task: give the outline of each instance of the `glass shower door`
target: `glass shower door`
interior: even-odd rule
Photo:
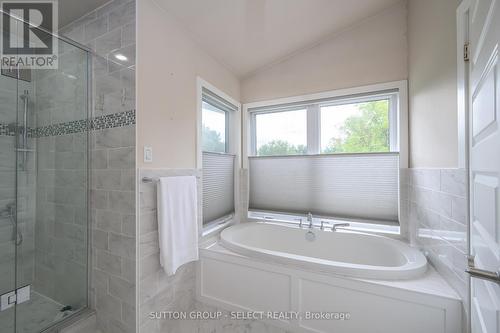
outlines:
[[[7,333],[11,333],[15,332],[15,306],[13,305],[14,299],[12,293],[16,288],[16,244],[17,238],[16,215],[16,198],[17,194],[16,187],[16,153],[15,149],[17,120],[17,104],[18,88],[17,79],[10,76],[8,72],[3,69],[0,78],[0,293],[1,297],[0,318],[0,323],[1,331]]]
[[[18,123],[20,127],[27,126],[29,135],[27,139],[19,137],[17,157],[17,192],[18,210],[17,229],[24,239],[17,247],[17,266],[16,281],[18,289],[28,286],[30,299],[16,306],[16,333],[36,333],[53,326],[84,309],[88,306],[88,190],[88,52],[62,40],[55,40],[58,45],[58,69],[36,69],[25,75],[30,81],[18,79]]]
[[[2,300],[0,311],[0,333],[38,333],[54,326],[88,307],[88,148],[88,90],[89,54],[86,50],[62,40],[57,40],[59,65],[57,69],[42,69],[2,70],[0,77],[0,293]]]

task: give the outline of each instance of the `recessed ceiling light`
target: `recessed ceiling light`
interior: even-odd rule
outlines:
[[[121,61],[127,61],[128,59],[127,57],[122,54],[115,54],[115,58]]]

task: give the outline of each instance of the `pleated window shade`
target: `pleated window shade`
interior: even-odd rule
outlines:
[[[235,157],[234,155],[218,153],[203,152],[202,156],[203,170],[202,172],[203,176],[203,225],[230,215],[235,213],[234,196],[234,163]]]
[[[249,177],[250,181],[249,204],[249,210],[297,213],[302,214],[309,212],[321,216],[337,218],[352,218],[357,220],[376,221],[398,224],[399,153],[370,153],[363,154],[314,155],[304,156],[249,157]]]

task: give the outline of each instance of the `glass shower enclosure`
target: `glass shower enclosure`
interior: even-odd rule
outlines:
[[[35,333],[53,328],[84,310],[88,307],[88,229],[88,183],[89,65],[90,57],[87,50],[71,42],[57,38],[59,69],[40,69],[2,68],[0,78],[0,293],[1,297],[0,316],[0,332],[5,333]],[[2,32],[4,38],[10,38],[9,34]],[[17,20],[18,25],[26,24]]]

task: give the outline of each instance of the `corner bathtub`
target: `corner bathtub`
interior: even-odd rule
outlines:
[[[296,227],[265,223],[248,222],[226,228],[221,234],[220,239],[212,238],[200,245],[200,259],[197,265],[197,300],[218,309],[240,313],[261,313],[263,317],[252,318],[261,321],[254,332],[275,331],[270,327],[278,327],[287,332],[302,333],[363,333],[367,332],[402,333],[454,333],[461,332],[461,302],[459,296],[433,268],[420,253],[401,242],[385,237],[346,231],[314,231],[316,237],[314,241],[308,241],[305,237],[307,230]],[[322,317],[323,314],[346,314],[346,320]],[[295,315],[290,317],[275,317],[274,313]]]
[[[305,238],[308,229],[260,222],[255,223],[244,223],[229,227],[221,232],[221,245],[230,250],[243,255],[286,264],[293,264],[304,268],[360,278],[373,279],[396,280],[416,278],[424,273],[427,268],[427,262],[425,256],[416,249],[412,248],[400,241],[381,236],[363,233],[338,230],[334,232],[312,229],[316,239],[310,241]]]

